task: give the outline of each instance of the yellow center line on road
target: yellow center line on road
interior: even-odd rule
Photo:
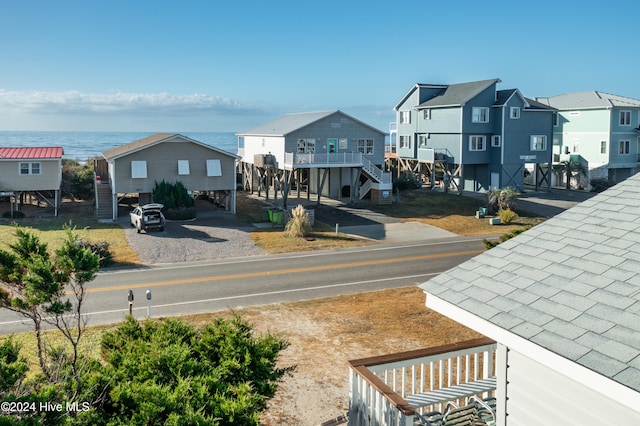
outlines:
[[[88,289],[85,293],[95,293],[147,287],[156,287],[174,285],[179,285],[202,282],[227,280],[258,277],[262,276],[281,275],[335,269],[394,263],[433,259],[478,254],[485,250],[472,250],[452,253],[435,254],[367,261],[328,265],[283,269],[272,271],[266,271],[207,277],[156,282],[135,284]]]

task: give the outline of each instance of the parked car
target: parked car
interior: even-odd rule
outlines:
[[[147,204],[137,207],[130,212],[130,225],[136,227],[138,234],[143,230],[146,231],[150,229],[156,228],[163,232],[165,224],[165,219],[161,210],[164,204],[152,203],[151,204]]]

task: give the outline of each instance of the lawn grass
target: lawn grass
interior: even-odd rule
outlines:
[[[518,217],[509,224],[495,225],[490,225],[488,218],[479,219],[475,217],[475,212],[486,205],[486,201],[473,196],[458,195],[454,193],[446,193],[431,191],[424,188],[412,190],[407,190],[400,193],[400,202],[387,205],[372,205],[371,209],[388,216],[406,220],[416,221],[441,228],[459,235],[477,235],[504,234],[525,226],[534,226],[544,221],[545,218],[533,216],[526,212],[516,210]]]
[[[57,247],[59,247],[66,237],[65,226],[70,227],[79,237],[92,242],[108,242],[114,263],[120,266],[140,264],[137,253],[130,248],[123,229],[117,223],[98,223],[93,216],[92,203],[67,201],[63,202],[58,217],[54,216],[52,209],[28,205],[24,206],[23,210],[27,216],[23,218],[0,218],[0,249],[7,249],[6,245],[14,241],[15,226],[26,228],[39,237],[42,242],[47,244],[52,255]],[[8,210],[8,204],[2,206],[3,211]]]

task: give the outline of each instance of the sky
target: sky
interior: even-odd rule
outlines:
[[[451,84],[499,77],[498,89],[518,88],[527,98],[546,97],[571,92],[597,90],[640,100],[640,37],[637,23],[640,7],[638,0],[619,0],[615,2],[562,0],[512,1],[425,0],[400,2],[383,0],[273,0],[267,1],[165,0],[0,0],[0,130],[48,131],[241,132],[291,112],[340,110],[385,132],[395,117],[393,106],[417,83]]]

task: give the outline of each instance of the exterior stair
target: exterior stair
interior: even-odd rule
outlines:
[[[108,182],[97,182],[95,186],[96,202],[96,206],[95,217],[98,222],[113,222],[113,200],[110,186]]]

